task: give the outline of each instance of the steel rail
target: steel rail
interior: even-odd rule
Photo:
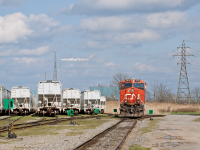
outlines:
[[[128,135],[132,130],[135,125],[136,125],[137,121],[137,119],[134,123],[126,133],[122,139],[119,143],[115,148],[114,150],[116,150],[120,148],[120,147],[123,143],[124,142]]]
[[[120,149],[120,148],[127,137],[128,135],[132,130],[136,124],[138,119],[144,119],[154,117],[163,117],[166,115],[145,115],[141,118],[138,118],[129,129],[125,134],[119,143],[115,148],[114,150]],[[104,133],[111,129],[112,128],[116,126],[120,123],[126,119],[124,119],[120,121],[110,127],[95,135],[86,141],[80,144],[74,148],[70,150],[76,150],[84,146],[88,143],[93,140],[98,136],[99,136]]]
[[[7,117],[0,119],[0,121],[5,120],[10,118],[12,117]]]
[[[115,124],[111,126],[99,133],[95,135],[86,141],[80,144],[74,148],[70,150],[76,150],[81,147],[83,146],[92,140],[96,137],[102,134],[116,126],[124,120],[121,120]]]
[[[83,117],[84,116],[80,117],[66,118],[59,118],[53,119],[43,120],[45,119],[41,120],[27,123],[15,124],[14,125],[15,129],[22,129],[31,127],[45,125],[49,125],[59,123],[73,120],[86,119],[94,118],[97,116],[89,116]],[[3,126],[3,128],[0,128],[0,133],[3,132],[7,131],[8,124],[7,126]],[[106,116],[100,116],[103,117],[108,117]]]

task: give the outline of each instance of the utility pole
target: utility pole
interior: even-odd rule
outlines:
[[[190,64],[190,63],[186,61],[186,56],[195,56],[193,55],[192,55],[186,52],[186,48],[191,48],[190,47],[186,47],[185,44],[184,40],[183,39],[182,47],[177,47],[177,51],[178,49],[182,49],[180,50],[182,51],[176,54],[172,56],[174,57],[177,56],[181,56],[181,61],[178,63],[176,64],[181,64],[181,67],[180,72],[178,85],[177,92],[176,103],[182,99],[186,99],[185,98],[188,100],[189,98],[189,105],[190,103],[190,99],[191,97],[190,92],[188,79],[186,67],[186,64]]]
[[[57,81],[57,71],[56,58],[56,47],[55,49],[54,62],[54,71],[53,80],[56,81]]]

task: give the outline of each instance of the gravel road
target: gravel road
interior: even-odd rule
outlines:
[[[200,130],[199,125],[200,127],[200,122],[194,121],[195,119],[200,118],[200,116],[182,115],[169,115],[164,117],[158,118],[154,118],[159,120],[155,128],[150,132],[143,134],[142,134],[141,130],[142,128],[147,126],[150,121],[149,119],[145,119],[141,121],[138,121],[136,125],[133,129],[132,131],[127,138],[122,148],[122,150],[126,150],[132,146],[134,145],[138,145],[144,147],[151,148],[151,150],[199,150],[200,148],[200,133],[199,135]]]

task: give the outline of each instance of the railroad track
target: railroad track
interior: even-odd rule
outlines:
[[[92,137],[88,140],[84,142],[72,149],[72,150],[76,150],[93,149],[103,150],[106,149],[112,149],[116,150],[121,148],[123,143],[128,135],[136,124],[138,119],[122,119],[122,120],[118,122],[112,126],[99,133]],[[139,120],[154,117],[163,117],[166,115],[146,115],[141,118],[139,118]]]
[[[96,118],[97,116],[87,116],[85,117],[81,116],[81,117],[65,118],[60,118],[50,119],[46,120],[46,118],[36,121],[32,122],[17,124],[14,124],[14,128],[15,130],[27,128],[38,126],[45,125],[50,125],[59,123],[73,120],[83,119]],[[9,126],[7,125],[5,126],[0,127],[0,133],[7,131],[8,131],[7,127]],[[108,117],[106,116],[98,116],[100,117]],[[20,119],[21,117],[16,120],[14,122]],[[23,115],[22,117],[24,117]]]
[[[10,118],[12,117],[7,117],[0,119],[0,121],[5,120]]]
[[[126,138],[127,136],[130,132],[137,122],[137,119],[122,119],[122,120],[118,122],[112,126],[108,128],[103,131],[92,137],[88,140],[82,143],[76,147],[71,150],[76,150],[93,149],[98,149],[102,150],[107,149],[119,149]]]

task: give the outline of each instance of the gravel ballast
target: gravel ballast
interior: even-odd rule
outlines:
[[[8,150],[13,149],[23,149],[44,150],[49,149],[47,150],[54,149],[58,150],[63,149],[71,149],[75,147],[93,136],[111,126],[118,122],[119,120],[110,119],[109,121],[99,126],[94,129],[91,129],[83,130],[84,133],[80,135],[72,136],[66,136],[65,134],[71,130],[67,129],[66,129],[59,131],[59,134],[55,135],[41,135],[31,136],[17,137],[19,138],[23,138],[22,140],[18,139],[0,139],[0,149]]]

